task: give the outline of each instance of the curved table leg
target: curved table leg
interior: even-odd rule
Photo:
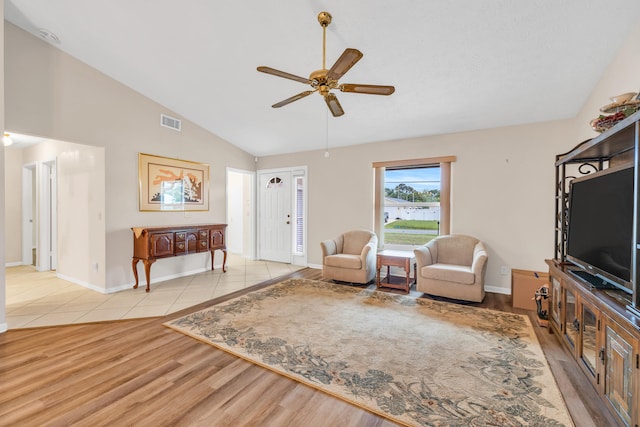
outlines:
[[[223,263],[222,270],[223,268],[223,273],[226,272],[226,268],[227,252],[226,248],[222,250],[224,254],[223,259]]]
[[[132,261],[132,268],[135,280],[135,284],[133,287],[133,289],[137,289],[138,285],[138,278],[137,265],[139,261],[139,259],[137,258],[133,258]]]
[[[218,248],[223,251],[223,263],[222,268],[223,272],[226,272],[226,268],[227,252],[226,248]],[[214,270],[214,257],[215,249],[214,249],[210,251],[211,253],[211,270]]]
[[[143,261],[145,268],[145,273],[147,286],[145,291],[148,293],[150,290],[150,273],[151,265],[157,260],[153,259],[150,259],[152,260],[143,260]]]

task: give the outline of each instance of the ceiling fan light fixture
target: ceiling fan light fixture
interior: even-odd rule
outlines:
[[[11,139],[10,134],[6,133],[4,133],[3,139],[3,143],[5,147],[13,144],[13,140]]]
[[[43,39],[47,41],[59,44],[60,43],[60,39],[56,34],[49,30],[43,28],[39,28],[41,29],[38,29],[38,33],[42,39]]]

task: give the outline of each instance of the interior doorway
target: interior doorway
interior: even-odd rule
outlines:
[[[35,268],[37,261],[36,222],[35,218],[36,206],[36,196],[37,194],[35,186],[36,182],[36,164],[32,163],[23,166],[22,172],[22,263],[25,265],[33,265]]]
[[[34,265],[38,271],[57,270],[57,223],[56,160],[51,160],[23,165],[22,200],[23,211],[22,216],[22,263],[26,265]]]
[[[235,254],[239,254],[248,259],[256,259],[255,246],[255,184],[255,172],[250,171],[227,168],[227,223],[226,240],[227,250]]]

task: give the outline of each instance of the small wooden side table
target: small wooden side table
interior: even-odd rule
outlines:
[[[384,287],[404,290],[405,292],[409,293],[412,282],[411,279],[411,268],[413,265],[414,274],[414,278],[417,277],[416,261],[413,251],[391,250],[384,250],[377,253],[377,265],[376,286],[377,288]],[[392,283],[391,279],[390,270],[391,265],[392,266],[404,268],[406,275],[406,279],[405,283]],[[380,279],[380,271],[383,265],[387,265],[387,281],[383,284]]]

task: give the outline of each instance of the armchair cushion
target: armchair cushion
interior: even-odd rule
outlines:
[[[421,275],[426,278],[431,279],[445,281],[455,282],[470,285],[475,283],[475,276],[471,271],[470,267],[458,265],[444,264],[435,264],[430,266],[424,267],[421,271]]]
[[[342,268],[358,269],[362,269],[362,264],[360,254],[355,255],[349,254],[334,254],[336,255],[329,256],[325,258],[325,265],[330,266]]]

